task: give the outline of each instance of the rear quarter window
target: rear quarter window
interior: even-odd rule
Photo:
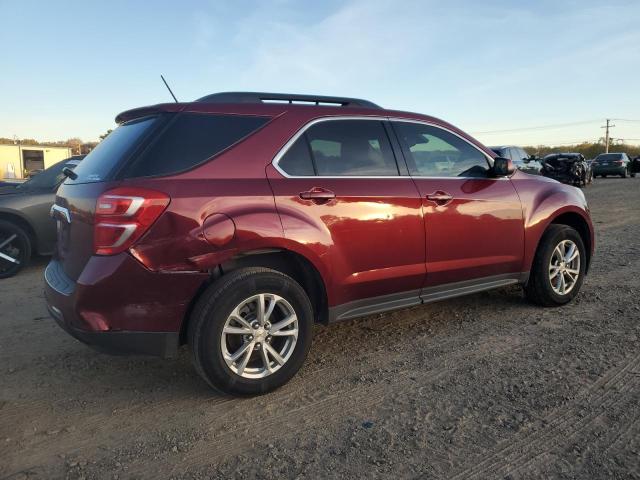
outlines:
[[[124,169],[123,177],[157,176],[173,174],[193,168],[226,149],[251,134],[269,121],[269,117],[230,115],[215,115],[199,113],[182,113],[175,116],[140,155]]]
[[[88,183],[105,181],[118,164],[132,152],[156,123],[159,117],[153,116],[134,120],[121,125],[108,135],[74,170],[78,178],[73,179],[69,178],[64,183]]]

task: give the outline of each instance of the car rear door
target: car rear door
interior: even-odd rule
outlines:
[[[419,293],[425,274],[425,238],[421,201],[417,190],[406,169],[399,170],[384,118],[323,118],[313,122],[291,139],[267,170],[286,237],[323,265],[330,306],[349,304],[333,316],[340,318],[355,316],[355,312],[370,313],[392,307],[419,303]]]
[[[520,200],[509,178],[493,178],[490,174],[489,161],[485,153],[462,137],[441,127],[420,122],[394,121],[393,126],[400,142],[411,174],[419,190],[423,203],[426,237],[426,278],[424,296],[430,293],[434,287],[461,282],[484,284],[495,282],[511,283],[518,276],[522,267],[524,248],[523,216]]]

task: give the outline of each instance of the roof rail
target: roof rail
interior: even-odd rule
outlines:
[[[254,92],[224,92],[208,95],[199,99],[195,102],[211,103],[284,103],[302,105],[338,106],[347,107],[358,107],[380,109],[383,108],[369,101],[355,98],[312,95],[276,93]]]

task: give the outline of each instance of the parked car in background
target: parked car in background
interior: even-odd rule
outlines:
[[[529,300],[542,306],[559,306],[571,301],[581,288],[593,251],[593,229],[584,195],[580,190],[516,170],[509,159],[501,158],[468,135],[444,121],[420,114],[387,110],[368,101],[349,98],[239,92],[208,95],[195,102],[163,104],[129,110],[115,117],[120,125],[96,147],[59,188],[53,210],[59,223],[57,249],[45,272],[45,295],[49,312],[61,327],[78,339],[103,350],[173,356],[181,343],[189,343],[197,371],[214,388],[237,394],[261,394],[286,383],[299,370],[310,348],[314,322],[328,323],[514,284],[523,285]]]
[[[50,210],[55,198],[55,192],[66,176],[62,171],[65,166],[73,170],[84,156],[75,156],[57,163],[22,183],[12,183],[0,184],[0,278],[6,278],[16,274],[27,264],[33,251],[43,255],[53,253],[56,236],[55,230],[56,226],[55,222],[50,216]]]
[[[542,166],[541,173],[544,177],[552,178],[563,183],[579,187],[587,185],[592,182],[592,170],[582,154],[578,153],[553,153],[542,158],[541,162]]]
[[[620,152],[622,153],[604,153],[597,156],[592,163],[593,173],[595,177],[600,176],[605,178],[609,175],[615,175],[624,178],[628,176],[635,177],[636,172],[632,170],[632,164],[626,153]]]
[[[640,156],[638,156],[631,160],[631,173],[634,177],[636,173],[640,172]]]
[[[529,155],[525,150],[520,147],[514,146],[491,146],[490,149],[495,152],[498,156],[512,160],[513,163],[516,168],[526,173],[538,175],[540,174],[541,166],[538,162],[538,159]]]

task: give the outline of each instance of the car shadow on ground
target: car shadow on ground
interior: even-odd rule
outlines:
[[[516,314],[523,308],[535,308],[527,303],[518,287],[508,287],[492,291],[345,321],[327,326],[317,325],[314,331],[314,339],[309,356],[299,375],[303,376],[312,369],[314,364],[321,363],[328,358],[348,371],[353,358],[349,351],[369,351],[373,348],[393,350],[396,344],[415,340],[417,322],[425,332],[423,341],[436,347],[443,335],[457,335],[461,321],[468,323],[482,322],[484,318],[495,314],[496,310],[502,311],[506,319]],[[63,390],[69,388],[69,380],[84,387],[74,392],[77,402],[96,401],[96,391],[101,392],[100,396],[107,403],[115,397],[132,399],[127,393],[135,392],[136,402],[150,402],[162,400],[196,398],[204,399],[229,398],[226,394],[214,390],[194,371],[188,346],[181,346],[177,357],[165,359],[155,357],[110,355],[96,351],[60,331],[54,335],[64,336],[64,351],[49,355],[36,370],[38,377],[45,376],[48,369],[55,368],[63,373],[55,377],[60,381],[58,385],[50,384],[50,388]],[[285,385],[283,389],[296,388],[295,376],[291,387]],[[366,332],[377,332],[375,338]]]

